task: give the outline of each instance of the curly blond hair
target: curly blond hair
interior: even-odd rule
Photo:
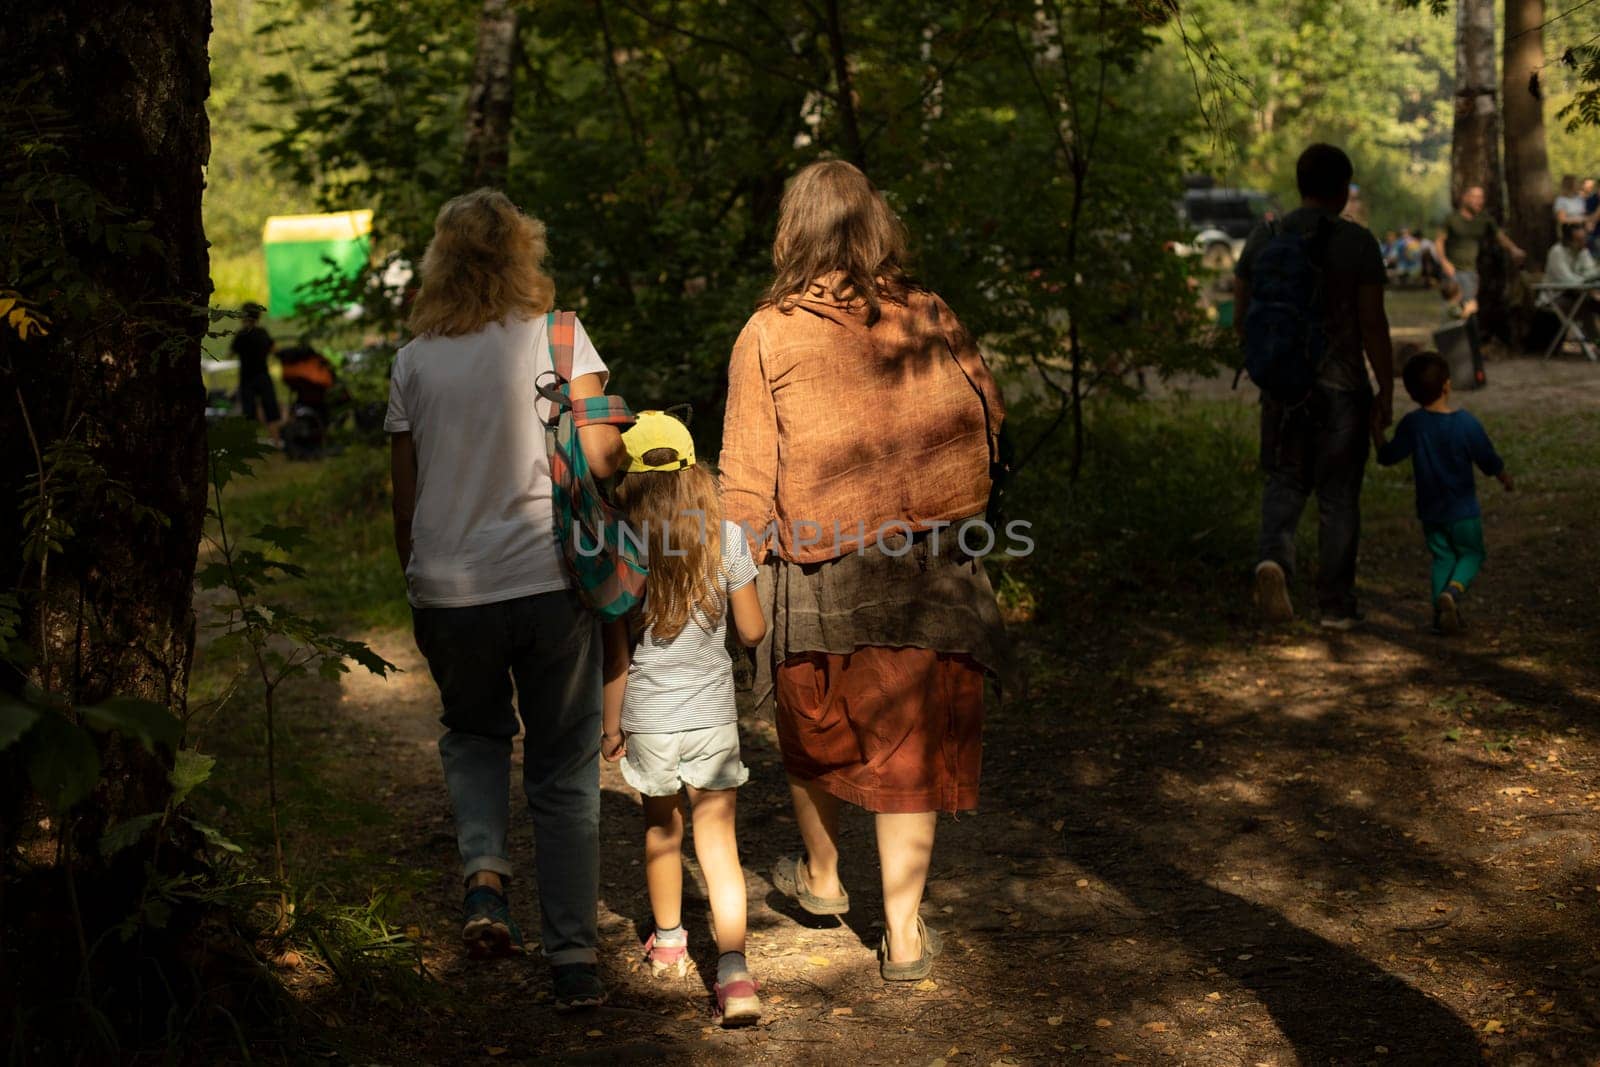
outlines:
[[[531,317],[547,313],[554,307],[555,283],[542,266],[548,250],[545,223],[520,211],[500,190],[483,188],[446,201],[436,217],[435,231],[421,263],[422,284],[408,320],[413,333],[452,336],[468,334],[513,315]]]

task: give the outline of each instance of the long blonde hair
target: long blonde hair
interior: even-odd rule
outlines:
[[[782,197],[773,254],[776,275],[762,303],[788,312],[820,278],[838,273],[830,295],[840,302],[865,301],[869,325],[880,317],[882,300],[902,301],[907,291],[915,287],[905,274],[906,234],[902,223],[863,172],[845,160],[829,160],[810,164],[795,175]]]
[[[697,608],[714,630],[726,610],[722,590],[722,513],[716,477],[704,465],[696,464],[677,471],[629,472],[617,488],[618,501],[627,512],[630,530],[645,534],[649,565],[644,606],[639,617],[639,630],[650,629],[655,639],[670,640],[683,631]],[[674,462],[678,456],[675,450],[662,448],[645,453],[644,460],[651,464]]]
[[[513,314],[531,317],[544,314],[554,307],[555,287],[553,279],[542,268],[547,252],[546,226],[539,219],[523,214],[504,194],[494,189],[482,188],[447,201],[437,214],[434,234],[421,263],[422,284],[408,320],[413,333],[455,336],[471,333]]]

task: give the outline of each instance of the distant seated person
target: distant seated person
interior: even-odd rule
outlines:
[[[1401,237],[1398,231],[1388,230],[1384,235],[1380,248],[1386,267],[1392,269],[1395,264]]]
[[[1422,277],[1423,267],[1423,256],[1422,243],[1412,231],[1401,231],[1396,240],[1393,255],[1392,273],[1395,279],[1402,282],[1416,281]]]
[[[1548,252],[1544,281],[1546,285],[1559,285],[1570,291],[1558,293],[1556,298],[1568,312],[1581,299],[1584,290],[1588,290],[1591,296],[1600,295],[1600,269],[1587,247],[1588,233],[1582,224],[1568,224],[1562,227],[1562,240]],[[1588,343],[1600,338],[1596,305],[1586,300],[1578,317],[1581,327],[1580,341],[1587,347]]]
[[[268,359],[276,347],[272,337],[259,323],[264,307],[255,303],[246,303],[241,310],[241,327],[234,335],[230,344],[230,352],[239,362],[238,400],[241,416],[268,426],[276,438],[281,422],[281,415],[275,385],[269,372]]]
[[[1587,247],[1587,230],[1582,224],[1565,224],[1561,231],[1561,241],[1550,249],[1547,258],[1544,280],[1546,284],[1556,284],[1575,289],[1594,288],[1599,282],[1596,262]]]
[[[1590,217],[1586,198],[1583,194],[1577,176],[1568,174],[1561,179],[1560,194],[1555,198],[1553,209],[1557,224],[1562,227],[1575,224],[1587,227]]]
[[[1588,246],[1592,255],[1600,252],[1600,213],[1600,189],[1593,178],[1585,178],[1580,185],[1580,193],[1584,199],[1586,215],[1589,228]]]

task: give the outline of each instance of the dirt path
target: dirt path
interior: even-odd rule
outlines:
[[[987,726],[983,811],[941,825],[925,916],[946,934],[947,953],[923,987],[885,989],[872,958],[880,912],[869,819],[845,823],[846,881],[857,907],[844,923],[810,919],[784,906],[767,879],[771,859],[797,845],[770,726],[747,720],[743,732],[752,779],[740,798],[741,835],[751,903],[751,955],[770,1013],[760,1028],[727,1034],[711,1028],[705,979],[715,968],[702,892],[691,878],[686,912],[698,971],[682,982],[654,982],[638,967],[637,934],[647,920],[637,799],[609,765],[604,772],[601,933],[613,1004],[581,1019],[555,1016],[538,961],[469,965],[456,949],[456,859],[435,747],[437,695],[407,633],[365,636],[406,672],[388,681],[350,674],[336,694],[349,759],[409,831],[390,838],[397,859],[431,887],[413,904],[428,960],[448,995],[406,1011],[363,1007],[341,1018],[349,1055],[374,1062],[603,1062],[1292,1064],[1600,1063],[1600,822],[1600,646],[1593,614],[1600,563],[1600,471],[1574,471],[1493,504],[1493,560],[1473,603],[1478,624],[1463,640],[1428,637],[1416,591],[1426,567],[1414,527],[1399,520],[1369,524],[1362,568],[1371,616],[1366,631],[1338,636],[1301,624],[1271,633],[1254,626],[1239,598],[1224,605],[1179,604],[1141,620],[1065,619],[1052,633],[1019,627],[1034,667],[1030,702],[995,711]],[[1510,368],[1477,408],[1600,411],[1600,373],[1567,363]],[[524,927],[537,929],[530,879],[513,898]],[[517,870],[532,870],[526,818],[514,836]]]

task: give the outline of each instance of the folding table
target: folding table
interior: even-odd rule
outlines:
[[[1536,293],[1536,306],[1549,308],[1560,317],[1560,324],[1543,356],[1547,359],[1554,355],[1569,335],[1577,339],[1586,357],[1591,361],[1600,361],[1600,357],[1591,341],[1584,333],[1578,318],[1580,314],[1592,297],[1594,285],[1600,285],[1600,279],[1592,283],[1574,286],[1560,283],[1538,283],[1533,286]],[[1563,295],[1572,298],[1563,300]]]

